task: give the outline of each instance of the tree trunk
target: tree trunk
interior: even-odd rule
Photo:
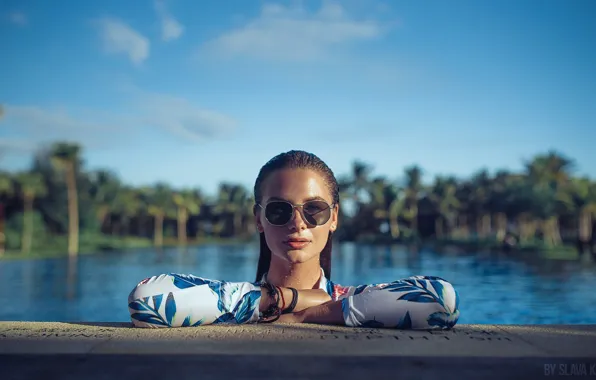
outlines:
[[[398,239],[400,235],[400,231],[398,222],[396,218],[390,218],[389,220],[390,228],[390,232],[393,239]]]
[[[415,204],[412,207],[412,211],[411,228],[417,235],[419,234],[418,227],[418,213],[417,200],[414,200]]]
[[[104,227],[109,210],[109,206],[105,205],[100,205],[102,206],[99,206],[97,215],[99,226],[99,231],[102,232]]]
[[[585,243],[589,243],[592,238],[592,218],[591,213],[584,210],[582,210],[579,216],[579,221],[578,225],[579,225],[578,237],[580,242]]]
[[[78,203],[78,199],[75,174],[74,166],[74,162],[70,161],[67,165],[66,176],[68,202],[69,224],[68,253],[70,255],[78,255],[79,237],[79,226]]]
[[[463,214],[459,216],[459,220],[461,235],[461,237],[465,239],[469,238],[469,230],[468,219],[466,214]]]
[[[537,223],[534,219],[533,221],[527,214],[523,214],[519,216],[518,215],[517,220],[519,228],[520,242],[526,242],[532,238],[534,238],[536,233],[537,227]]]
[[[180,245],[186,245],[187,243],[187,232],[186,228],[187,226],[188,214],[186,208],[182,207],[178,207],[178,240]]]
[[[487,237],[491,234],[492,230],[491,222],[491,218],[490,214],[484,214],[482,217],[482,233],[483,237]]]
[[[390,228],[390,232],[393,239],[398,239],[400,236],[399,220],[400,210],[401,209],[399,200],[396,199],[391,202],[388,212],[388,220]]]
[[[560,232],[560,227],[559,220],[557,216],[550,218],[552,219],[551,224],[552,227],[553,241],[555,245],[560,245],[562,244],[562,240]]]
[[[23,223],[23,227],[21,249],[22,254],[26,254],[30,252],[32,240],[33,232],[33,211],[34,195],[30,194],[24,194],[24,206]]]
[[[559,244],[560,239],[560,235],[557,237],[558,231],[558,222],[556,217],[551,217],[543,221],[542,232],[543,230],[544,239],[545,243],[552,246]]]
[[[157,247],[162,247],[163,245],[163,231],[164,213],[160,211],[160,212],[156,213],[155,217],[154,218],[155,222],[154,229],[154,245]]]
[[[507,218],[505,214],[501,212],[496,214],[496,223],[497,233],[496,237],[497,241],[502,242],[505,237],[506,232],[507,228]]]

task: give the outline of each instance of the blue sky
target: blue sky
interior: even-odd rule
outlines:
[[[374,165],[375,173],[398,179],[406,165],[419,163],[429,177],[436,174],[469,175],[480,168],[520,170],[523,160],[553,148],[576,160],[578,173],[596,177],[596,42],[596,1],[378,1],[372,0],[322,1],[194,1],[190,0],[134,1],[11,1],[0,4],[0,101],[6,108],[0,126],[1,167],[12,171],[28,167],[32,150],[42,143],[64,138],[82,143],[87,168],[111,168],[127,183],[138,185],[166,181],[175,186],[196,186],[213,193],[219,181],[236,181],[251,187],[259,169],[273,155],[291,149],[304,149],[318,154],[339,175],[347,173],[354,158]]]

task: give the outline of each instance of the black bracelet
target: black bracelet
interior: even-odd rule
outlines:
[[[270,323],[276,321],[281,316],[281,311],[278,305],[280,297],[280,295],[276,287],[268,283],[263,283],[262,286],[268,290],[268,295],[273,299],[273,303],[266,310],[262,312],[262,317],[258,322],[266,323]],[[274,314],[276,317],[275,319],[266,321],[264,320],[273,316]]]
[[[297,304],[298,298],[298,291],[294,288],[289,287],[289,288],[292,292],[292,296],[293,295],[292,301],[287,309],[282,312],[282,314],[287,314],[293,312],[294,309]]]

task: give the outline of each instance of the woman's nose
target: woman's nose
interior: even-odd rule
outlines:
[[[291,227],[297,229],[304,229],[307,227],[306,222],[305,222],[299,209],[297,208],[295,209],[294,210],[294,216],[291,221],[290,224]]]

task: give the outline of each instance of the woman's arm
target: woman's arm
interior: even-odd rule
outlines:
[[[459,297],[457,292],[449,282],[438,277],[424,276],[413,276],[408,278],[381,285],[368,285],[351,288],[345,297],[289,315],[281,317],[279,321],[287,323],[314,323],[344,325],[355,327],[392,328],[403,329],[416,329],[451,328],[456,324],[459,317]]]
[[[338,301],[332,301],[305,309],[301,311],[289,314],[283,315],[279,318],[278,322],[283,323],[307,323],[333,325],[345,325],[342,308],[342,300]]]
[[[260,287],[248,282],[239,282],[235,283],[208,279],[190,275],[169,273],[148,278],[140,282],[131,292],[128,298],[128,307],[132,323],[137,327],[186,327],[222,323],[234,323],[238,324],[256,322],[259,317],[259,305],[261,297],[261,291]]]
[[[131,292],[128,298],[128,307],[132,323],[137,327],[186,327],[224,323],[242,324],[258,322],[262,312],[268,309],[275,300],[270,297],[267,290],[253,283],[245,282],[228,282],[207,279],[191,275],[175,274],[163,274],[142,280]],[[324,290],[298,290],[298,303],[293,311],[298,312],[331,300]],[[290,289],[282,289],[287,308],[292,300],[292,293]],[[280,296],[278,306],[282,308],[283,304]]]
[[[297,303],[293,311],[295,313],[326,303],[332,300],[330,296],[322,289],[308,289],[304,290],[297,290],[298,298]],[[281,288],[286,307],[284,308],[287,309],[291,303],[293,299],[292,291],[288,288]],[[267,308],[270,305],[269,298],[264,290],[262,295],[266,295],[261,302],[261,308],[264,302],[268,304],[263,310]],[[280,308],[283,306],[281,298],[278,305]]]

